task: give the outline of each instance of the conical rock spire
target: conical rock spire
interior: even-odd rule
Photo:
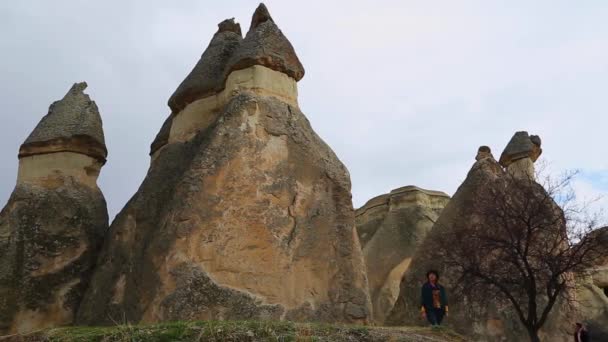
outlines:
[[[77,309],[87,287],[108,226],[108,217],[105,199],[96,182],[107,153],[104,141],[101,118],[95,103],[83,92],[87,85],[83,82],[74,84],[65,96],[51,105],[47,115],[43,117],[21,147],[18,172],[16,185],[6,205],[0,212],[0,315],[0,335],[23,333],[72,324]]]
[[[22,145],[19,152],[19,157],[40,154],[65,151],[85,154],[104,162],[107,155],[101,117],[97,106],[84,91],[87,86],[86,82],[75,83],[62,99],[53,103],[49,108],[48,114],[44,116]]]
[[[218,24],[218,30],[199,60],[192,70],[179,86],[170,98],[168,104],[174,113],[177,113],[184,108],[190,103],[198,99],[215,94],[224,89],[226,74],[226,65],[233,53],[240,44],[242,40],[240,25],[232,19],[227,19]]]
[[[260,3],[253,15],[250,27],[250,30],[257,28],[260,24],[265,22],[269,20],[273,22],[273,20],[265,4],[261,3]]]
[[[251,26],[245,38],[239,48],[236,50],[229,63],[228,72],[244,69],[256,65],[260,65],[284,73],[298,81],[304,76],[304,68],[299,60],[293,47],[289,41],[274,22],[264,4],[260,4],[253,15]]]

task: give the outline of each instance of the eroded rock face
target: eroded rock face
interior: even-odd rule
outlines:
[[[597,266],[590,270],[589,274],[577,275],[577,296],[579,316],[579,320],[587,325],[592,335],[593,340],[603,341],[608,339],[608,257],[598,261]],[[602,234],[605,246],[608,250],[608,227],[604,227],[593,233]]]
[[[163,124],[160,130],[157,134],[155,138],[150,147],[150,155],[153,161],[156,158],[158,154],[157,152],[168,143],[170,133],[172,125],[173,120],[173,116],[171,113],[166,119]]]
[[[105,200],[96,182],[107,153],[105,148],[101,120],[95,103],[83,92],[86,82],[74,85],[63,99],[52,104],[48,112],[21,147],[17,185],[0,215],[0,332],[5,333],[27,332],[44,328],[72,323],[78,306],[89,282],[98,252],[109,223]]]
[[[408,269],[411,258],[449,200],[449,196],[442,192],[422,189],[414,186],[407,186],[393,190],[388,194],[376,197],[369,201],[362,207],[356,211],[356,225],[363,247],[363,252],[367,270],[370,292],[373,305],[374,321],[381,325],[392,308],[399,293],[399,286],[402,274]]]
[[[449,280],[451,276],[450,272],[437,262],[437,254],[441,252],[433,247],[434,235],[441,234],[441,230],[451,226],[451,222],[458,220],[466,221],[470,218],[476,194],[490,181],[502,176],[503,171],[500,165],[489,154],[484,157],[480,158],[473,166],[465,179],[444,209],[436,223],[437,229],[432,228],[414,255],[409,267],[403,275],[400,287],[400,294],[387,320],[387,324],[391,325],[408,324],[422,324],[419,317],[420,303],[420,287],[424,283],[426,272],[431,269],[438,270],[441,276],[441,282],[447,289],[451,309],[449,323],[458,327],[459,331],[471,334],[475,331],[474,324],[481,324],[485,319],[472,316],[470,312],[466,311],[467,305],[461,304],[456,298],[450,297],[451,291]],[[501,321],[494,326],[498,326],[500,331],[504,330],[504,323],[497,317],[490,317],[488,321]],[[456,306],[459,310],[454,310]]]
[[[113,223],[91,286],[79,310],[79,324],[111,324],[115,319],[135,322],[148,322],[181,319],[280,319],[352,322],[366,322],[371,312],[362,255],[354,224],[348,171],[331,150],[315,133],[297,104],[296,80],[288,74],[257,64],[230,73],[222,90],[187,103],[183,109],[174,115],[167,144],[159,150],[142,185]]]
[[[427,270],[438,270],[441,276],[440,282],[446,287],[449,299],[450,315],[445,324],[477,341],[523,341],[528,339],[527,333],[510,304],[502,304],[491,298],[463,297],[451,296],[454,282],[457,278],[456,273],[442,262],[442,252],[435,244],[441,234],[445,234],[450,228],[469,224],[478,218],[475,214],[476,199],[482,196],[489,186],[502,186],[509,173],[493,157],[489,148],[483,146],[478,152],[475,162],[464,181],[445,207],[431,230],[413,255],[409,267],[402,276],[399,296],[386,321],[390,325],[412,325],[427,324],[420,319],[420,287],[424,284]],[[549,341],[568,341],[571,322],[560,316],[558,308],[556,308],[541,333]],[[539,184],[539,191],[544,191]]]

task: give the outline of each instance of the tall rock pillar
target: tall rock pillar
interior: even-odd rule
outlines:
[[[73,85],[63,99],[52,104],[49,110],[20,148],[17,184],[7,204],[0,214],[0,332],[5,333],[24,332],[71,323],[89,281],[96,258],[108,225],[108,218],[105,200],[96,182],[98,175],[107,155],[100,116],[96,105],[84,91],[87,83],[78,83]]]
[[[263,4],[254,13],[249,33],[242,39],[240,26],[232,20],[223,21],[199,61],[168,101],[172,115],[153,144],[153,161],[141,187],[113,222],[96,274],[79,313],[80,322],[88,324],[110,323],[124,318],[131,322],[196,319],[280,319],[352,322],[367,322],[371,314],[364,264],[355,227],[348,171],[332,151],[314,132],[297,103],[297,81],[303,77],[304,70],[292,46],[277,26]]]

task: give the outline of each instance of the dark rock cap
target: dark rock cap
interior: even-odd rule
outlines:
[[[224,89],[226,76],[226,66],[232,55],[242,41],[241,26],[232,19],[227,19],[218,24],[218,30],[213,37],[211,41],[199,60],[192,70],[175,91],[168,101],[168,105],[174,113],[178,113],[190,103],[201,98],[218,93]]]
[[[31,155],[68,151],[88,155],[105,163],[107,155],[101,117],[95,102],[90,99],[89,95],[84,93],[87,86],[87,82],[75,83],[62,99],[51,104],[47,115],[45,115],[20,147],[19,158]]]
[[[519,131],[514,134],[502,153],[499,161],[502,166],[506,167],[516,160],[528,157],[532,159],[532,161],[536,161],[542,152],[541,145],[541,141],[540,137],[535,135],[529,136],[528,132],[524,131]]]
[[[228,74],[232,71],[244,69],[256,65],[261,65],[280,72],[284,73],[298,81],[304,76],[304,68],[299,60],[293,47],[286,37],[274,22],[263,2],[258,7],[254,13],[252,19],[251,26],[245,38],[230,60],[228,68]]]
[[[483,145],[478,148],[478,151],[476,156],[475,159],[476,160],[478,161],[485,158],[490,158],[494,159],[493,155],[492,155],[490,147]]]
[[[171,113],[164,122],[160,130],[156,136],[150,147],[150,155],[153,155],[155,152],[168,143],[171,128],[173,119],[173,114]]]
[[[483,145],[478,148],[478,152],[491,153],[491,150],[489,146]]]
[[[236,33],[237,35],[242,37],[242,33],[241,28],[239,23],[235,22],[235,18],[229,18],[231,19],[226,19],[218,24],[218,30],[216,34],[224,32],[229,32]]]

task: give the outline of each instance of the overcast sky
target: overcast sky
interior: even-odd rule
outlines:
[[[318,134],[329,144],[350,170],[355,208],[372,197],[409,184],[453,194],[466,175],[479,145],[489,145],[497,158],[515,130],[526,130],[543,138],[543,156],[554,170],[581,169],[576,188],[581,199],[608,193],[608,1],[402,1],[269,1],[265,2],[278,25],[293,44],[307,72],[299,87],[299,103]],[[0,109],[0,206],[6,202],[16,182],[18,148],[48,109],[50,103],[61,98],[75,81],[88,81],[87,93],[96,101],[102,115],[109,156],[99,180],[112,218],[140,186],[149,164],[149,146],[169,111],[166,101],[199,58],[222,19],[235,17],[246,33],[257,1],[104,1],[0,1]]]

